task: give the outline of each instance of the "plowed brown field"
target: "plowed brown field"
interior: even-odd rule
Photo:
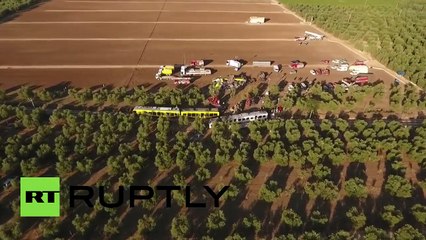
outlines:
[[[270,60],[286,65],[289,61],[297,59],[308,62],[307,68],[294,75],[288,76],[286,80],[303,78],[314,79],[309,73],[310,69],[320,67],[322,59],[345,58],[351,62],[362,57],[333,41],[323,40],[300,46],[292,40],[296,36],[303,35],[304,31],[315,31],[313,28],[277,5],[265,0],[240,0],[230,2],[226,0],[213,1],[209,0],[141,0],[106,1],[92,0],[51,0],[40,5],[29,11],[25,11],[0,24],[0,87],[7,88],[27,84],[42,86],[50,86],[65,82],[81,87],[89,87],[94,85],[111,84],[117,86],[140,84],[159,85],[153,76],[158,65],[171,64],[181,64],[192,59],[207,59],[212,61],[211,66],[217,69],[213,76],[202,77],[193,83],[203,87],[211,81],[212,77],[234,73],[232,69],[224,67],[225,61],[236,56],[247,61],[249,66],[253,60]],[[250,16],[263,16],[270,19],[263,25],[251,25],[245,24]],[[335,81],[349,74],[333,72],[331,76],[316,76],[317,80]],[[241,71],[256,77],[261,68],[243,67]],[[389,80],[393,78],[378,69],[374,77]],[[272,78],[283,79],[282,74],[273,74]],[[271,68],[261,69],[271,72]]]

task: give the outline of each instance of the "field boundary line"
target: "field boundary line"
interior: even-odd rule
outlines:
[[[47,12],[71,12],[69,13],[76,12],[86,12],[90,13],[101,12],[151,12],[171,12],[180,13],[178,12],[185,13],[243,13],[264,14],[281,14],[284,12],[280,11],[252,11],[230,10],[178,10],[165,10],[157,9],[159,10],[153,9],[135,9],[113,10],[103,9],[93,10],[77,9],[73,10],[61,9],[47,9],[42,11]]]
[[[0,70],[13,69],[153,69],[160,68],[161,64],[156,65],[154,64],[137,64],[133,65],[128,65],[0,65]],[[205,66],[207,68],[231,68],[225,64],[210,64]],[[326,64],[311,64],[306,67],[306,69],[313,68],[324,67],[329,66]],[[272,68],[270,67],[261,67],[250,64],[247,64],[242,67],[245,68]]]
[[[187,3],[196,4],[215,4],[230,5],[234,4],[239,5],[249,4],[258,5],[270,5],[270,3],[268,2],[219,2],[209,1],[211,2],[203,1],[192,2],[178,1],[168,2],[148,1],[133,1],[129,0],[121,1],[109,1],[89,0],[68,0],[64,2],[79,3],[118,3],[116,4],[123,3],[127,3],[146,4],[150,4],[154,3],[161,4],[165,3],[170,4],[189,4]]]
[[[292,42],[296,41],[292,38],[274,38],[270,39],[264,38],[252,38],[254,39],[246,38],[231,38],[227,39],[213,38],[190,38],[186,39],[178,38],[0,38],[0,41],[24,41],[22,42],[29,41],[171,41],[194,42],[236,42],[271,42],[275,41]]]
[[[177,24],[200,25],[246,25],[255,27],[270,26],[292,26],[301,25],[301,22],[293,23],[274,23],[254,24],[250,24],[246,22],[200,22],[178,21],[162,21],[158,22],[152,21],[49,21],[51,22],[45,21],[23,22],[16,21],[4,23],[4,25],[37,25],[60,24]]]

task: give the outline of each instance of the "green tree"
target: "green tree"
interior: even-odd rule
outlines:
[[[120,222],[118,218],[116,217],[109,219],[105,226],[104,227],[104,232],[105,236],[110,237],[114,235],[119,233],[119,222]]]
[[[21,221],[19,220],[14,220],[16,221],[11,221],[7,223],[0,225],[0,239],[5,240],[11,240],[20,239],[22,235],[22,228]]]
[[[90,226],[90,222],[91,220],[89,215],[85,213],[81,217],[78,213],[75,217],[72,222],[72,223],[76,230],[79,234],[84,236],[89,228]]]
[[[59,231],[60,221],[56,219],[45,219],[40,223],[38,227],[38,231],[41,232],[41,233],[43,237],[48,239],[53,238],[57,235]]]
[[[310,217],[311,222],[317,225],[324,225],[328,223],[328,218],[325,214],[321,214],[321,212],[317,210],[315,211],[313,211]]]
[[[400,210],[399,210],[393,205],[386,205],[385,207],[384,205],[384,210],[381,215],[382,219],[388,223],[391,229],[393,229],[395,225],[402,221],[403,220],[403,216]]]
[[[361,228],[365,225],[367,219],[364,213],[359,211],[356,207],[352,207],[346,214],[346,215],[351,222],[353,227],[355,231]]]
[[[341,230],[337,232],[332,234],[329,236],[329,240],[346,240],[351,239],[350,236],[352,235],[348,232],[343,230]]]
[[[171,232],[172,237],[177,239],[181,239],[185,237],[185,235],[189,232],[190,228],[190,226],[187,217],[183,215],[179,215],[175,217],[174,217],[172,221]]]
[[[237,233],[235,233],[231,235],[226,237],[225,240],[247,240],[245,239],[247,238],[243,237]]]
[[[306,184],[304,188],[306,193],[308,194],[311,199],[316,199],[314,198],[319,197],[325,200],[330,200],[335,199],[338,193],[338,189],[336,185],[331,181],[326,179],[319,182],[309,183]]]
[[[206,124],[204,123],[202,118],[194,118],[196,119],[192,122],[192,126],[198,133],[202,134],[204,132],[206,128]]]
[[[318,233],[314,231],[308,231],[303,234],[301,239],[306,240],[321,240],[321,235]]]
[[[27,160],[22,160],[20,164],[21,168],[21,169],[23,176],[30,176],[38,171],[39,167],[38,159],[33,157]]]
[[[34,94],[32,90],[33,89],[31,89],[27,86],[21,86],[19,90],[18,91],[18,97],[23,100],[27,100],[32,99],[34,98]]]
[[[420,204],[416,204],[412,207],[411,208],[411,212],[419,223],[424,224],[426,224],[426,206]]]
[[[424,235],[422,234],[416,229],[410,225],[409,224],[405,224],[405,225],[398,229],[395,234],[395,239],[398,240],[424,240],[426,239]]]
[[[224,212],[221,210],[214,210],[214,211],[210,213],[207,219],[207,223],[206,226],[209,232],[213,230],[215,230],[223,228],[226,224],[226,220]]]
[[[151,216],[144,214],[141,219],[138,220],[138,231],[139,235],[141,235],[147,232],[153,231],[156,226],[156,222],[155,219]]]
[[[281,194],[282,190],[282,189],[278,187],[278,183],[276,181],[272,181],[272,180],[262,186],[259,193],[259,198],[267,202],[272,202]]]
[[[281,220],[283,224],[287,225],[292,228],[300,227],[303,223],[301,217],[295,212],[291,209],[286,209],[282,211]]]
[[[367,191],[367,189],[363,180],[359,178],[355,177],[356,178],[352,178],[346,181],[344,187],[346,192],[349,197],[362,198],[366,198],[368,194]]]
[[[254,230],[256,233],[260,231],[262,224],[261,222],[255,215],[251,214],[247,217],[243,218],[243,226],[247,228],[254,229]]]
[[[198,169],[195,173],[196,176],[199,181],[203,181],[209,179],[211,177],[211,173],[210,172],[207,168],[202,167]]]
[[[400,176],[396,175],[390,175],[387,180],[387,181],[385,185],[385,189],[393,196],[401,198],[408,198],[412,197],[412,195],[413,187],[408,180]]]
[[[5,90],[1,89],[0,90],[0,103],[3,103],[6,99],[6,94]]]
[[[389,237],[388,235],[383,229],[374,227],[375,226],[366,226],[364,232],[365,230],[365,234],[364,236],[365,240],[385,240],[389,239]]]
[[[83,173],[90,174],[92,171],[94,165],[94,161],[91,159],[86,158],[88,157],[83,157],[85,158],[81,161],[77,161],[76,165],[76,169],[81,172]]]

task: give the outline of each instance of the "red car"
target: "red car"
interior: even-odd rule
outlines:
[[[220,101],[218,97],[219,96],[215,96],[213,97],[209,97],[208,100],[210,104],[216,107],[220,107]]]
[[[293,69],[300,69],[305,67],[305,63],[301,62],[297,60],[293,61],[292,61],[290,65],[289,63],[289,67]]]

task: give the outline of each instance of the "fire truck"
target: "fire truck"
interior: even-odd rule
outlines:
[[[180,76],[199,76],[208,75],[212,74],[211,70],[203,67],[198,68],[190,66],[181,66]]]

